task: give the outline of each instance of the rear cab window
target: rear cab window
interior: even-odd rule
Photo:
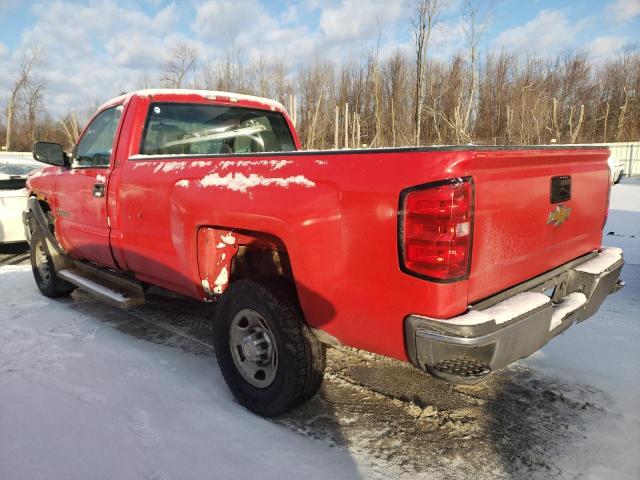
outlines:
[[[232,106],[174,103],[151,103],[142,138],[140,153],[144,155],[168,155],[185,154],[200,155],[233,154],[294,151],[295,145],[285,118],[278,112]]]

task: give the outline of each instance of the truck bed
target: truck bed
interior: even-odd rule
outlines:
[[[207,224],[239,231],[267,231],[287,250],[301,302],[310,324],[322,329],[347,344],[405,359],[400,323],[405,314],[417,313],[442,319],[464,313],[468,305],[599,248],[607,205],[607,150],[602,148],[449,146],[439,147],[203,156],[185,155],[133,155],[117,173],[118,195],[123,199],[118,213],[111,215],[113,255],[121,269],[144,272],[139,278],[198,298],[203,296],[197,271],[193,269],[194,246],[184,243],[198,225]],[[475,188],[475,213],[471,272],[467,280],[448,284],[430,283],[401,272],[398,265],[398,197],[404,188],[446,178],[472,176]],[[553,206],[549,201],[549,177],[556,175],[572,176],[571,220],[557,227],[546,223]],[[139,217],[145,218],[143,228],[135,219]],[[171,229],[164,225],[170,217]]]

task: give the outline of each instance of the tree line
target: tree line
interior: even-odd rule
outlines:
[[[481,0],[465,0],[461,12],[465,47],[447,58],[437,54],[431,44],[434,29],[440,18],[442,4],[441,0],[416,0],[410,28],[414,47],[412,52],[398,50],[387,56],[381,56],[379,45],[340,61],[317,57],[292,73],[284,58],[256,58],[245,61],[239,48],[231,47],[214,61],[199,61],[207,56],[188,44],[178,44],[171,52],[161,71],[144,75],[135,87],[197,88],[237,92],[273,98],[284,103],[295,122],[305,149],[385,147],[440,144],[510,144],[589,143],[635,141],[640,138],[640,52],[631,45],[605,61],[596,64],[584,50],[564,50],[545,57],[505,50],[480,50],[489,5]],[[23,52],[7,96],[6,117],[0,124],[0,137],[11,150],[28,150],[35,139],[73,144],[95,104],[81,112],[71,111],[57,118],[46,111],[46,84],[37,72],[45,59],[41,48],[31,46]]]

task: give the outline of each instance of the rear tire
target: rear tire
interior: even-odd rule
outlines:
[[[248,409],[262,416],[271,417],[284,413],[307,401],[317,393],[322,383],[325,366],[325,347],[313,334],[305,323],[299,307],[288,295],[274,284],[268,287],[252,280],[238,280],[230,285],[216,305],[214,319],[214,343],[218,362],[225,381],[237,400]]]
[[[44,234],[40,227],[36,227],[32,233],[30,245],[30,256],[33,274],[36,284],[43,295],[52,298],[67,296],[77,288],[75,286],[57,276]]]

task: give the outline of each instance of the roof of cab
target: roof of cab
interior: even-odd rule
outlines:
[[[225,103],[231,102],[261,109],[284,112],[286,111],[283,105],[276,101],[266,98],[249,95],[220,91],[205,90],[185,89],[169,89],[161,88],[159,89],[146,89],[130,92],[111,99],[103,104],[99,110],[104,108],[122,103],[133,96],[168,97],[188,97],[199,96],[206,100],[213,101],[217,99],[223,99]]]

